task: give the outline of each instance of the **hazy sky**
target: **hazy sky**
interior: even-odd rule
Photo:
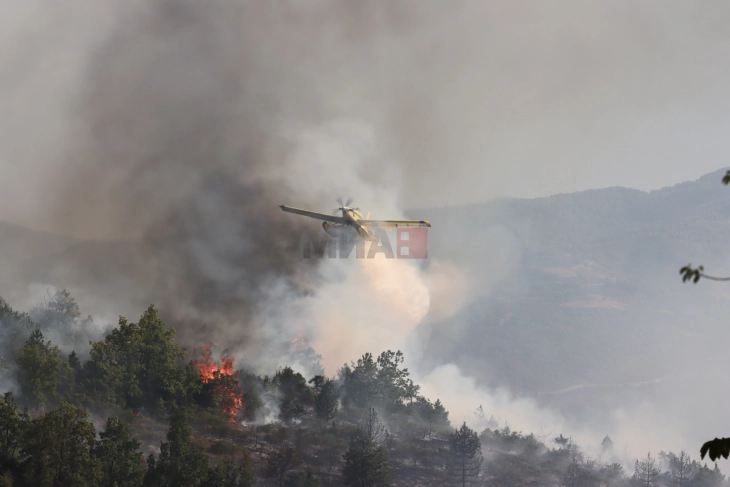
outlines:
[[[274,8],[257,1],[210,1],[209,9],[229,9],[234,4],[246,5],[243,41],[256,43],[257,71],[283,80],[267,93],[274,101],[293,100],[279,116],[285,118],[309,105],[295,106],[299,90],[307,88],[312,106],[326,105],[317,122],[329,117],[359,120],[371,128],[384,157],[373,166],[395,165],[399,170],[387,176],[395,180],[402,208],[446,205],[483,201],[502,196],[528,197],[617,185],[649,190],[692,179],[727,165],[730,64],[726,59],[730,48],[730,4],[719,0],[699,3],[671,0],[635,2],[630,0],[541,2],[489,1],[385,1],[350,7],[323,0],[312,2],[281,2]],[[60,6],[37,0],[5,0],[0,25],[0,195],[0,219],[46,228],[54,226],[40,216],[52,204],[43,198],[79,151],[78,134],[89,122],[79,115],[79,100],[87,100],[91,61],[126,22],[133,24],[145,10],[144,2],[99,1]]]

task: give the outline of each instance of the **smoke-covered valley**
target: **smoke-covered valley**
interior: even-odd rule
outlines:
[[[724,165],[727,73],[715,62],[728,43],[720,25],[728,7],[716,1],[713,13],[681,3],[569,2],[559,8],[501,2],[291,2],[155,0],[151,2],[110,0],[62,6],[10,0],[0,28],[0,105],[6,115],[0,125],[0,221],[0,295],[14,308],[26,312],[61,288],[68,290],[91,320],[85,335],[45,334],[65,351],[88,355],[88,340],[100,340],[121,315],[134,319],[154,303],[188,352],[213,342],[216,358],[226,353],[255,373],[266,374],[287,364],[310,376],[312,355],[302,355],[292,342],[314,349],[327,376],[361,355],[401,349],[425,397],[444,402],[453,423],[485,428],[478,406],[502,425],[542,435],[570,434],[591,453],[610,434],[625,464],[646,452],[692,450],[730,425],[722,411],[729,394],[717,367],[723,357],[730,290],[721,284],[683,285],[676,271],[689,261],[720,267],[726,261],[729,193],[718,172],[675,186]],[[414,218],[431,220],[429,260],[302,259],[301,235],[322,232],[318,222],[280,212],[280,203],[329,213],[337,197],[350,197],[374,218]]]

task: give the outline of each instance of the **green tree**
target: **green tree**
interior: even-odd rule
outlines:
[[[350,365],[345,364],[339,371],[339,378],[344,390],[344,402],[347,407],[365,407],[374,403],[378,389],[376,377],[377,371],[377,365],[371,353],[365,353],[357,362]]]
[[[405,402],[414,400],[418,395],[421,386],[416,385],[409,376],[409,372],[407,368],[401,368],[404,361],[404,356],[401,351],[393,352],[391,350],[381,353],[377,360],[378,367],[377,382],[380,386],[378,390],[381,402],[387,407],[396,409],[400,409]]]
[[[145,475],[143,485],[151,487],[196,487],[206,480],[209,474],[208,457],[201,446],[192,443],[192,431],[187,422],[187,416],[184,410],[178,409],[171,414],[169,430],[167,434],[167,442],[161,443],[160,454],[157,460],[151,453],[147,459],[148,469]]]
[[[344,456],[345,464],[343,468],[343,481],[346,486],[371,487],[384,487],[389,485],[390,468],[388,462],[388,453],[385,447],[377,444],[369,437],[361,433],[356,435],[351,442],[348,450]]]
[[[161,409],[191,403],[193,394],[200,392],[201,384],[198,372],[192,363],[182,366],[177,365],[185,355],[174,339],[174,330],[166,328],[156,309],[151,305],[143,315],[138,323],[128,323],[125,318],[120,317],[118,328],[114,329],[105,339],[92,345],[91,358],[85,365],[84,373],[88,378],[90,391],[102,400],[133,408],[143,407]]]
[[[283,487],[319,487],[320,483],[316,475],[312,469],[307,469],[307,472],[297,472],[286,477],[284,482]]]
[[[277,371],[271,382],[272,385],[279,400],[280,412],[282,419],[287,420],[301,416],[311,406],[314,397],[312,390],[308,387],[306,379],[299,373],[287,366],[282,369]]]
[[[5,465],[10,461],[15,458],[18,451],[22,444],[22,439],[29,422],[29,418],[27,412],[19,412],[12,393],[7,391],[0,401],[0,461]]]
[[[19,368],[18,377],[21,390],[24,396],[28,397],[33,405],[43,408],[53,399],[57,397],[57,390],[61,381],[61,372],[63,363],[60,350],[57,346],[53,346],[50,341],[46,342],[40,330],[36,329],[29,336],[20,352],[17,360]]]
[[[27,313],[21,313],[14,311],[2,297],[0,297],[0,371],[7,370],[8,365],[17,363],[17,357],[18,353],[24,344],[28,336],[34,329],[38,328],[37,324],[33,322]]]
[[[81,314],[78,304],[66,289],[57,291],[47,300],[31,308],[29,316],[37,323],[47,326],[57,326],[66,324],[77,320]]]
[[[438,398],[435,403],[431,403],[428,399],[418,396],[414,402],[408,405],[408,409],[413,418],[422,425],[421,430],[424,438],[432,435],[434,427],[438,428],[444,428],[449,426],[448,413]]]
[[[95,434],[94,427],[87,419],[87,411],[63,402],[60,407],[32,421],[26,431],[22,450],[23,466],[29,484],[36,486],[63,487],[76,487],[97,486],[100,479],[100,465],[98,459],[92,454],[95,444]]]
[[[91,317],[81,318],[81,313],[78,304],[66,289],[57,291],[51,296],[35,306],[30,310],[29,315],[34,322],[40,325],[41,330],[48,332],[53,331],[56,341],[64,348],[78,348],[87,347],[90,340],[99,338],[89,332],[94,332],[99,329],[93,326]]]
[[[336,384],[333,380],[327,379],[322,385],[315,399],[315,411],[318,417],[325,420],[332,420],[337,414],[339,407],[339,395]]]
[[[11,392],[6,392],[0,400],[0,471],[3,475],[0,479],[0,487],[5,485],[12,486],[13,478],[18,478],[22,477],[22,473],[19,468],[19,452],[23,445],[23,440],[25,433],[30,421],[27,411],[19,412],[13,396]]]
[[[482,464],[482,457],[480,440],[476,432],[467,427],[465,422],[460,429],[454,431],[449,437],[449,453],[447,467],[452,483],[463,487],[477,484]]]
[[[142,454],[139,450],[140,445],[138,441],[131,438],[129,425],[116,417],[110,416],[107,420],[105,428],[99,435],[100,439],[94,450],[94,454],[100,461],[102,477],[100,486],[105,487],[138,487],[142,482],[144,475],[144,471],[142,467]]]
[[[376,359],[369,353],[364,354],[357,362],[350,365],[344,365],[339,372],[339,380],[343,384],[345,406],[350,407],[363,408],[375,405],[384,407],[389,413],[403,409],[407,402],[411,402],[418,397],[419,388],[410,378],[408,368],[401,368],[404,361],[402,352],[385,351]]]
[[[200,487],[251,487],[255,485],[256,478],[253,466],[250,458],[247,454],[237,463],[230,459],[225,459],[218,462],[209,469],[207,477]]]
[[[262,387],[262,379],[252,372],[244,370],[239,370],[239,382],[243,395],[243,400],[244,406],[243,417],[249,421],[254,421],[257,414],[264,405],[261,395]]]
[[[60,383],[58,389],[58,394],[61,399],[73,404],[82,404],[86,399],[86,394],[81,380],[82,374],[82,367],[80,361],[74,350],[68,356],[68,361],[62,364],[60,371]]]
[[[270,456],[266,468],[266,472],[268,476],[276,479],[278,486],[283,486],[288,473],[297,468],[302,462],[301,458],[297,449],[286,445],[280,448],[275,454]]]

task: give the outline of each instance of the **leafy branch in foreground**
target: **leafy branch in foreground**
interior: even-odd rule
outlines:
[[[726,459],[730,456],[730,438],[715,438],[715,439],[707,442],[702,445],[700,452],[701,458],[704,459],[705,455],[709,453],[709,458],[713,461],[720,458],[721,456]]]
[[[730,281],[730,277],[717,277],[708,275],[704,273],[704,267],[700,265],[694,270],[690,264],[679,269],[682,276],[682,281],[684,282],[691,281],[696,284],[701,277],[711,280],[718,281]]]

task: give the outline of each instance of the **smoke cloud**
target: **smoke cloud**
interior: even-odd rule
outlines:
[[[561,5],[465,1],[302,2],[149,0],[108,0],[64,6],[29,0],[8,2],[0,26],[0,105],[6,115],[0,123],[0,216],[4,219],[86,240],[54,260],[46,260],[0,279],[2,295],[25,302],[30,285],[49,284],[68,288],[92,315],[134,315],[154,301],[190,346],[212,341],[262,368],[279,365],[269,345],[304,334],[321,354],[327,374],[362,353],[402,348],[417,362],[428,329],[488,293],[493,285],[517,270],[521,249],[504,229],[489,229],[475,245],[454,242],[455,262],[433,259],[426,268],[392,260],[317,262],[301,258],[298,237],[317,224],[279,211],[279,203],[329,211],[336,196],[351,196],[375,217],[398,218],[409,208],[487,200],[505,194],[533,195],[621,183],[622,167],[639,173],[638,183],[659,185],[689,176],[684,164],[689,156],[716,167],[720,149],[728,144],[721,123],[703,133],[697,128],[726,112],[725,82],[717,57],[725,55],[727,4],[700,7],[680,2],[568,2]],[[441,396],[456,420],[467,420],[477,401],[492,405],[507,420],[533,427],[546,421],[563,425],[560,415],[501,392],[482,392],[452,364],[421,372],[425,391]],[[694,136],[672,137],[689,125]]]

